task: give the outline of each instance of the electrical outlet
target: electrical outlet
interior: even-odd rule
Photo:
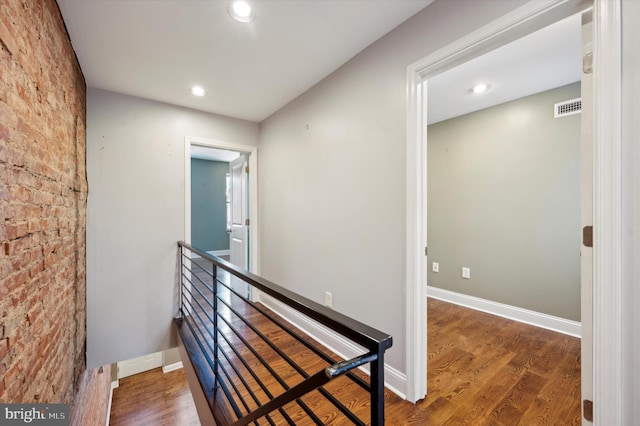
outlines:
[[[462,278],[466,279],[470,279],[470,268],[466,267],[462,267]]]
[[[439,272],[439,263],[437,262],[433,262],[432,265],[432,272],[436,272],[435,273]]]
[[[325,306],[332,308],[333,308],[333,304],[332,293],[327,291],[325,293]]]

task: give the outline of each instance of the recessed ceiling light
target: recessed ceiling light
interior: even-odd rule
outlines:
[[[469,93],[475,94],[479,94],[484,92],[488,90],[489,86],[490,85],[484,84],[477,84],[477,85],[469,89]]]
[[[199,86],[194,86],[193,88],[192,86],[191,92],[193,95],[198,96],[200,97],[205,96],[206,92],[205,92],[204,88],[203,88]]]
[[[250,5],[245,1],[233,1],[229,6],[228,11],[231,17],[236,21],[245,23],[250,22],[254,19],[254,13]]]

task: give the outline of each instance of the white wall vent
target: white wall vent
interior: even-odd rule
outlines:
[[[575,114],[581,113],[581,98],[574,99],[554,104],[554,117],[557,118],[563,117]]]

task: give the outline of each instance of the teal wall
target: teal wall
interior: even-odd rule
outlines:
[[[229,237],[226,231],[226,175],[229,170],[229,163],[196,159],[191,159],[191,241],[194,246],[206,251],[223,250],[229,250]]]

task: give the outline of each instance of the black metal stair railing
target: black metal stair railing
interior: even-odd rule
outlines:
[[[384,353],[392,344],[391,336],[343,315],[183,242],[179,242],[180,309],[176,324],[201,386],[209,402],[216,424],[237,426],[249,424],[295,424],[306,423],[321,425],[326,421],[343,423],[384,425]],[[256,290],[267,295],[332,330],[362,348],[362,353],[349,360],[343,360],[306,336],[256,299]],[[368,377],[356,369],[368,364],[370,368]]]

